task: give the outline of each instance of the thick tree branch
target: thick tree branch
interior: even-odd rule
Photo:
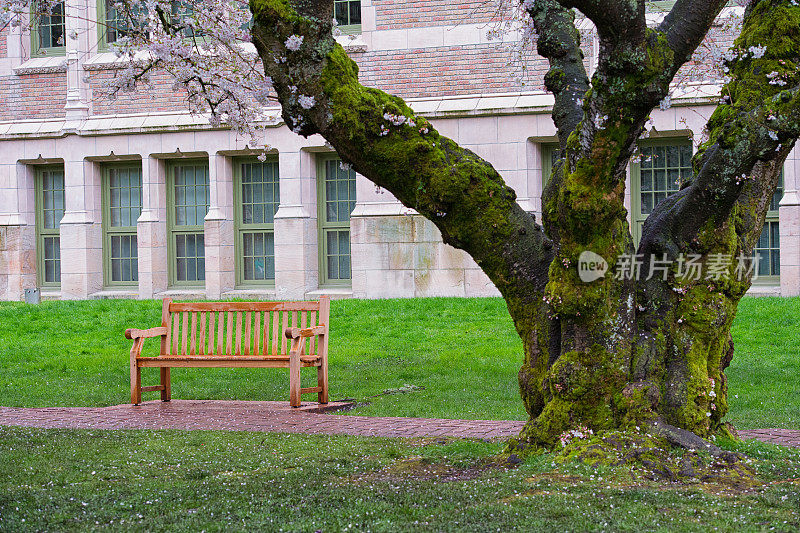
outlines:
[[[579,10],[595,23],[601,39],[634,42],[640,40],[644,32],[644,0],[604,0],[600,1],[584,0],[558,0],[561,5],[570,9],[574,8]]]
[[[416,115],[401,99],[361,85],[358,80],[358,67],[335,41],[331,33],[332,5],[331,0],[252,0],[254,42],[281,102],[286,123],[302,135],[321,134],[355,170],[391,192],[404,204],[429,219],[440,229],[444,241],[469,253],[504,295],[515,318],[526,313],[525,307],[539,307],[551,257],[549,242],[533,218],[519,207],[514,192],[490,164],[438,133],[428,121]]]
[[[685,62],[689,60],[697,47],[706,35],[713,22],[726,4],[726,0],[677,0],[673,8],[659,27],[658,30],[666,35],[668,45],[676,55],[673,68],[676,72]]]
[[[550,70],[545,78],[545,87],[555,95],[555,102],[552,113],[553,120],[557,127],[561,150],[565,148],[567,138],[577,127],[583,117],[583,99],[589,88],[589,80],[583,62],[583,56],[580,46],[580,34],[574,25],[575,13],[554,0],[536,0],[528,10],[538,34],[537,47],[539,54],[548,59],[550,64]]]
[[[800,133],[800,77],[796,66],[800,58],[800,25],[799,8],[787,0],[783,2],[758,2],[748,12],[743,31],[733,48],[739,55],[729,63],[733,80],[723,88],[724,103],[718,107],[709,122],[709,140],[694,159],[696,174],[688,187],[678,195],[680,201],[670,201],[658,206],[646,223],[640,251],[647,253],[661,251],[676,253],[681,246],[688,246],[705,228],[722,226],[729,218],[734,208],[747,198],[747,204],[757,203],[756,220],[762,220],[778,177],[779,168]],[[784,25],[784,41],[780,45],[769,42],[774,28],[778,24]],[[753,240],[752,232],[760,232],[760,227],[739,228],[738,234],[745,242]],[[760,201],[754,198],[754,191],[761,195]],[[790,84],[795,87],[783,89]]]

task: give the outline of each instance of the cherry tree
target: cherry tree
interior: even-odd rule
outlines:
[[[121,1],[116,6],[127,20],[117,50],[131,65],[111,83],[110,92],[132,90],[156,70],[166,70],[187,90],[191,107],[256,138],[263,103],[276,98],[288,128],[302,136],[321,134],[349,165],[439,227],[444,242],[468,252],[501,292],[522,342],[524,361],[519,372],[520,393],[530,418],[513,447],[553,447],[564,434],[577,429],[649,431],[683,447],[698,448],[713,434],[729,435],[726,370],[734,354],[731,327],[739,301],[751,285],[751,257],[784,162],[800,134],[800,7],[795,0],[748,0],[733,49],[720,56],[722,96],[693,161],[693,174],[676,193],[659,203],[645,223],[640,243],[635,249],[624,205],[626,170],[654,107],[668,105],[671,85],[702,44],[726,0],[678,0],[658,25],[648,27],[644,0],[540,0],[506,1],[550,67],[544,82],[556,98],[552,113],[562,154],[543,193],[541,222],[518,206],[515,193],[489,163],[444,136],[397,97],[360,84],[357,66],[337,42],[332,0],[250,0],[249,10],[236,3],[184,2],[192,16],[170,17],[173,3],[165,0]],[[584,64],[575,16],[586,17],[595,25],[599,41],[597,67],[590,79]],[[632,258],[630,274],[583,279],[578,267],[585,254],[613,264],[621,257]],[[25,11],[20,2],[0,0],[7,22]],[[682,275],[688,260],[717,275],[694,277]]]

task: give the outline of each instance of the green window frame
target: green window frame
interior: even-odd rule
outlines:
[[[208,160],[181,160],[169,162],[167,166],[167,211],[169,270],[170,286],[177,287],[194,287],[203,286],[205,282],[204,219],[210,206]]]
[[[277,159],[269,159],[263,162],[249,158],[235,161],[234,192],[236,243],[236,282],[238,286],[274,286],[275,278],[274,226],[274,216],[278,209],[280,200],[279,179],[279,167]]]
[[[338,27],[343,34],[348,34],[352,35],[361,33],[361,29],[362,19],[361,0],[335,0],[334,5],[334,17],[338,24]]]
[[[782,170],[778,185],[771,200],[762,231],[754,249],[754,253],[756,260],[756,272],[757,276],[753,281],[761,284],[773,285],[779,283],[780,275],[780,240],[779,205],[784,193],[784,183]]]
[[[111,44],[115,42],[126,33],[126,28],[130,27],[126,18],[114,8],[115,0],[97,0],[98,40],[98,48],[102,51],[108,51]],[[193,7],[189,4],[176,0],[172,0],[171,5],[171,24],[179,24],[184,17],[193,14]],[[202,32],[195,33],[189,28],[185,28],[180,31],[186,39],[201,38]],[[147,7],[141,2],[141,10],[146,11]]]
[[[111,287],[138,286],[138,254],[137,221],[142,211],[142,188],[141,165],[124,164],[104,167],[103,172],[103,221],[104,237],[103,244],[104,286]]]
[[[36,244],[38,285],[43,288],[60,288],[61,278],[60,223],[65,213],[65,185],[64,170],[62,166],[42,166],[35,169],[35,189],[36,231],[37,235]]]
[[[126,34],[126,30],[129,26],[125,16],[114,8],[115,0],[97,0],[97,7],[98,49],[102,51],[107,51],[110,49],[109,45],[115,42]],[[142,5],[142,9],[146,11],[146,6]]]
[[[637,157],[631,162],[631,219],[634,244],[638,246],[645,220],[657,205],[667,197],[680,189],[683,182],[692,177],[692,167],[693,147],[690,139],[674,138],[639,143]]]
[[[354,170],[343,168],[342,162],[337,156],[321,158],[318,173],[318,213],[320,270],[321,286],[350,286],[352,274],[350,246],[350,216],[356,204],[356,174]]]
[[[192,4],[179,0],[171,0],[171,23],[176,26],[181,24],[184,19],[194,15],[194,8]],[[185,27],[180,30],[180,32],[185,39],[202,39],[204,33],[200,30],[197,31],[190,27]]]
[[[645,0],[645,8],[647,12],[667,12],[671,10],[674,6],[676,0]]]
[[[65,40],[66,36],[65,2],[57,2],[49,14],[37,14],[39,2],[33,1],[31,5],[31,16],[34,22],[31,27],[31,57],[62,56],[66,54]]]
[[[645,0],[645,6],[646,12],[667,12],[671,11],[675,4],[677,0]],[[730,1],[726,3],[726,7],[735,7],[738,3],[734,1]]]
[[[552,174],[552,168],[561,156],[561,151],[559,145],[556,143],[542,143],[541,146],[542,172],[542,190],[546,186]]]

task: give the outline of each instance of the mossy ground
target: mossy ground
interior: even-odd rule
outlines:
[[[712,486],[718,489],[739,492],[755,490],[763,485],[746,457],[727,453],[725,457],[715,457],[704,451],[683,449],[672,446],[663,439],[638,432],[609,431],[599,433],[588,438],[576,438],[556,451],[557,462],[577,461],[590,466],[618,467],[618,472],[629,471],[631,481],[644,480],[671,482],[685,485]]]

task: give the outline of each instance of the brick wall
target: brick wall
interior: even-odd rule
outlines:
[[[66,73],[48,73],[17,76],[12,74],[0,77],[0,121],[17,120],[55,118],[64,116],[64,108],[66,101]]]
[[[89,73],[90,84],[93,96],[92,109],[94,115],[130,114],[135,113],[180,111],[188,109],[186,91],[176,92],[172,90],[174,80],[167,74],[154,75],[152,79],[155,90],[150,90],[143,88],[131,93],[119,93],[115,99],[111,99],[106,96],[107,90],[103,84],[115,76],[116,70],[102,70]]]
[[[502,43],[459,47],[443,47],[358,54],[352,55],[360,67],[360,79],[365,85],[378,88],[402,97],[430,97],[467,94],[509,92],[541,87],[543,76],[547,69],[547,61],[533,55],[523,59],[516,58]],[[520,81],[523,72],[523,65],[527,67],[527,83],[524,87]]]
[[[726,31],[724,27],[717,26],[712,29],[693,55],[692,59],[683,66],[676,77],[675,83],[698,81],[704,81],[712,79],[718,79],[722,74],[718,69],[721,60],[719,56],[720,52],[728,49],[733,43],[735,36],[731,31]]]
[[[353,53],[352,57],[359,64],[362,83],[404,97],[436,97],[482,93],[518,92],[543,89],[543,79],[548,67],[547,62],[532,50],[526,55],[515,54],[507,45],[491,42],[472,45]],[[456,2],[441,0],[374,0],[377,16],[378,29],[483,23],[504,16],[497,11],[496,0],[463,0]],[[65,77],[64,73],[17,76],[9,73],[6,77],[0,74],[0,120],[27,119],[63,116]],[[128,113],[180,111],[187,109],[185,91],[173,92],[171,79],[165,75],[155,77],[155,90],[124,94],[112,101],[103,96],[102,82],[115,75],[114,69],[86,72],[89,78],[93,96],[93,114],[100,115]],[[711,58],[701,50],[696,56],[698,62],[683,68],[679,80],[709,79],[713,77],[706,64]],[[591,32],[581,31],[587,68],[592,54]],[[731,36],[725,34],[723,28],[717,27],[712,32],[711,39],[721,42],[731,42]],[[6,53],[6,31],[0,33],[0,58]]]
[[[8,32],[9,30],[7,26],[6,28],[0,30],[0,58],[4,58],[7,57],[7,46]]]
[[[542,88],[542,81],[548,67],[547,62],[539,57],[516,58],[503,44],[490,44],[461,47],[444,47],[397,51],[386,51],[351,54],[359,65],[361,82],[368,86],[375,87],[405,98],[509,92]],[[103,115],[144,112],[179,111],[187,109],[185,92],[173,92],[173,82],[168,75],[157,76],[154,80],[155,90],[142,90],[129,94],[120,94],[116,100],[105,99],[103,83],[115,75],[115,70],[102,70],[89,73],[93,97],[93,115]]]
[[[373,0],[373,5],[376,10],[376,26],[378,30],[417,27],[483,23],[502,18],[504,14],[499,11],[496,0],[463,0],[459,1],[437,0]]]

